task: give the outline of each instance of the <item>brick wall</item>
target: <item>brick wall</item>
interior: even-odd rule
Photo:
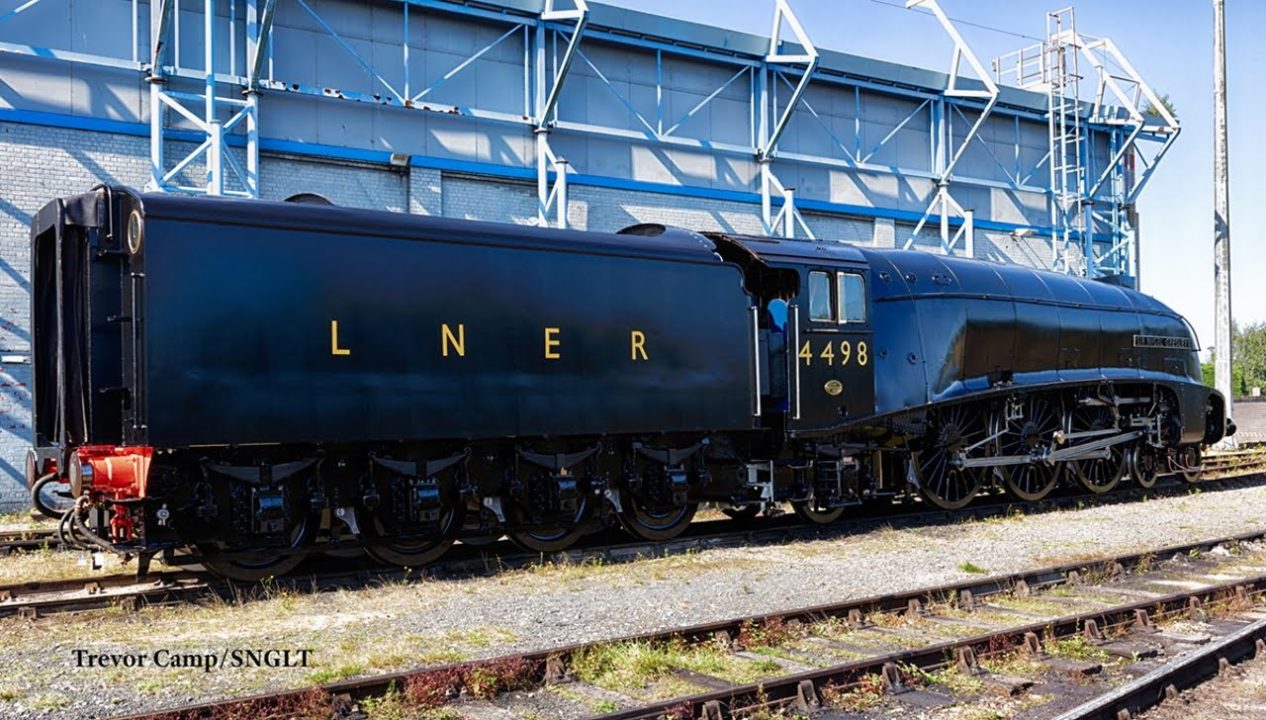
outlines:
[[[33,214],[52,198],[85,192],[100,183],[142,188],[149,179],[149,143],[148,138],[6,123],[0,125],[0,357],[29,357],[29,227]],[[261,194],[267,199],[282,199],[301,192],[316,192],[341,205],[403,212],[407,208],[419,214],[436,214],[440,211],[439,171],[416,169],[407,174],[376,167],[321,163],[287,157],[263,157],[260,170]],[[22,473],[23,459],[31,441],[30,364],[0,361],[0,513],[28,506]],[[166,149],[170,154],[187,153],[191,147],[174,142]],[[186,182],[205,171],[195,162],[185,173]]]
[[[29,224],[34,213],[52,198],[82,192],[99,183],[143,185],[148,177],[148,139],[142,138],[0,123],[0,271],[0,356],[29,354]],[[30,392],[30,368],[29,364],[0,363],[0,511],[9,511],[28,505],[22,474],[23,460],[31,439]]]

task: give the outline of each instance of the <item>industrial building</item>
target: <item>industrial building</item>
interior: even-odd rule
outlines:
[[[1137,199],[1181,128],[1111,40],[1080,35],[1071,9],[1049,14],[1047,41],[993,61],[978,59],[937,0],[909,0],[909,10],[934,14],[954,59],[943,71],[920,69],[818,48],[786,0],[768,0],[772,32],[763,37],[575,0],[0,0],[0,349],[0,511],[25,506],[22,461],[30,442],[29,221],[47,200],[107,183],[174,192],[314,201],[400,212],[610,231],[641,223],[921,249],[1046,268],[1137,285]]]

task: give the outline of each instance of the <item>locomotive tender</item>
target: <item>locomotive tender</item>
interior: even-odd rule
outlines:
[[[1000,486],[1027,500],[1039,499],[1065,480],[1105,493],[1126,477],[1150,487],[1159,471],[1197,467],[1200,448],[1232,432],[1220,394],[1201,385],[1195,335],[1185,320],[1151,297],[1118,287],[1031,269],[921,253],[639,226],[614,234],[554,230],[305,205],[147,194],[105,187],[47,204],[32,222],[32,282],[34,446],[27,461],[28,483],[66,482],[77,501],[62,519],[78,538],[121,552],[199,562],[231,578],[254,579],[291,570],[309,550],[359,546],[381,561],[417,567],[438,557],[455,539],[507,535],[523,546],[549,552],[613,520],[643,539],[671,539],[688,525],[699,502],[722,503],[738,516],[788,501],[807,522],[831,523],[850,505],[911,490],[943,508],[961,508],[982,490]]]

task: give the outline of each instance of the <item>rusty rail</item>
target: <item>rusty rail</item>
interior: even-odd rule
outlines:
[[[1181,690],[1190,689],[1218,675],[1221,670],[1229,665],[1266,654],[1266,620],[1259,620],[1225,638],[1211,643],[1200,650],[1179,658],[1111,692],[1094,699],[1058,716],[1054,720],[1117,720],[1134,717],[1168,699],[1176,697]]]
[[[828,618],[858,619],[874,613],[916,612],[928,604],[953,603],[962,606],[1021,587],[1034,588],[1056,585],[1092,575],[1115,576],[1161,557],[1186,556],[1222,545],[1266,540],[1266,533],[1256,532],[1137,553],[1130,553],[1095,562],[1062,564],[1035,570],[789,611],[749,616],[680,628],[485,660],[405,672],[219,702],[196,704],[164,711],[134,715],[130,719],[188,720],[232,716],[266,707],[279,710],[312,702],[314,693],[327,700],[348,702],[378,696],[389,691],[437,678],[452,678],[478,670],[514,664],[535,684],[566,672],[566,659],[578,651],[619,643],[688,642],[739,637],[745,628],[767,623],[812,622]],[[887,665],[902,664],[928,669],[943,667],[956,650],[971,648],[976,654],[1024,644],[1029,634],[1050,631],[1060,638],[1081,632],[1089,619],[1106,629],[1137,621],[1140,611],[1152,614],[1187,611],[1193,597],[1206,603],[1234,595],[1254,598],[1266,590],[1266,574],[1051,620],[1041,620],[969,638],[932,644],[923,648],[896,652],[816,670],[655,703],[598,716],[606,720],[630,720],[659,717],[671,713],[686,717],[729,715],[733,709],[798,702],[814,705],[825,686],[846,687],[868,674],[881,674]]]
[[[0,555],[41,549],[46,547],[56,549],[61,548],[55,530],[50,528],[30,528],[32,529],[0,531]]]
[[[217,590],[217,586],[200,573],[184,572],[165,572],[156,574],[142,582],[128,575],[111,575],[98,577],[23,583],[0,586],[0,617],[15,615],[32,618],[42,615],[116,607],[139,609],[142,605],[165,604],[197,599]]]

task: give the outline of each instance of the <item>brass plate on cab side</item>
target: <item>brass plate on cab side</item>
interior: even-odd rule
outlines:
[[[844,389],[843,384],[837,380],[831,380],[825,383],[824,389],[826,393],[832,396],[837,396],[841,395]]]

